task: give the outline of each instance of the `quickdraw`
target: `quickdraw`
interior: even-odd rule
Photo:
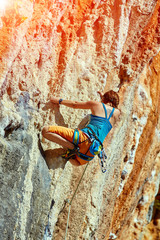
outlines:
[[[45,230],[43,240],[51,239],[52,237],[51,231],[50,228],[50,214],[54,204],[55,203],[53,199],[51,202],[51,204],[50,209],[48,215],[48,222],[45,228]]]
[[[106,166],[106,162],[107,156],[103,147],[102,150],[98,155],[99,159],[99,165],[100,163],[102,173],[105,173],[107,171]]]

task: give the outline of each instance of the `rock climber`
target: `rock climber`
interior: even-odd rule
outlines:
[[[120,114],[120,110],[118,109],[119,99],[118,95],[115,91],[111,90],[103,94],[99,91],[101,101],[91,101],[83,102],[60,99],[56,97],[51,97],[50,101],[54,104],[64,105],[71,108],[78,109],[90,109],[92,114],[90,114],[90,120],[89,124],[85,127],[81,129],[76,130],[77,132],[73,129],[68,128],[61,126],[43,126],[42,133],[43,137],[64,147],[68,149],[72,152],[72,150],[74,154],[69,160],[72,165],[79,166],[85,164],[94,158],[94,154],[91,150],[92,140],[97,139],[102,145],[105,138],[115,124],[119,118]],[[75,145],[75,136],[78,132],[78,141]]]

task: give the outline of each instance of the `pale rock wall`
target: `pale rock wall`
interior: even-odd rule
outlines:
[[[59,108],[50,104],[49,99],[51,95],[68,99],[79,100],[99,99],[96,91],[112,89],[120,92],[120,108],[122,112],[120,122],[111,134],[106,139],[105,146],[108,157],[106,174],[101,173],[97,157],[89,164],[83,180],[73,201],[71,210],[68,234],[68,239],[74,240],[83,239],[91,240],[112,239],[139,240],[147,236],[143,232],[144,226],[151,221],[153,204],[155,196],[158,192],[160,179],[160,121],[159,117],[160,109],[160,13],[160,1],[152,0],[104,0],[82,0],[72,1],[50,0],[20,1],[14,0],[14,4],[10,1],[4,16],[1,12],[0,45],[0,84],[1,88],[0,119],[0,167],[1,198],[0,225],[1,239],[53,239],[57,240],[64,239],[68,212],[67,199],[71,199],[82,174],[85,166],[77,168],[72,166],[69,162],[65,163],[60,156],[63,151],[59,146],[41,138],[40,132],[43,126],[54,124],[74,128],[78,126],[83,126],[88,114],[87,110],[73,110],[63,106]],[[44,232],[48,223],[48,213],[51,236]]]

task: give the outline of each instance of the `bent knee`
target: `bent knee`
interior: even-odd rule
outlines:
[[[49,131],[49,126],[44,126],[42,130],[42,135],[44,138]]]

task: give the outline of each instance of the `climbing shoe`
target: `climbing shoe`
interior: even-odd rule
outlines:
[[[65,153],[61,156],[67,160],[69,160],[71,158],[75,158],[75,157],[79,151],[79,147],[77,146],[76,145],[74,149],[69,149],[65,152],[67,153]]]

